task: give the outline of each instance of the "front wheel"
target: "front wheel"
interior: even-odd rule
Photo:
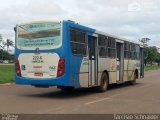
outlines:
[[[98,89],[100,92],[104,92],[107,91],[109,83],[108,75],[105,73],[103,73],[101,77],[100,86],[99,85]]]

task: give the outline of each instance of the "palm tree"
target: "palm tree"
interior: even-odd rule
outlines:
[[[0,47],[3,48],[1,44],[3,40],[1,33],[0,35]]]
[[[4,60],[3,59],[3,55],[4,43],[1,33],[0,35],[0,59]]]
[[[6,43],[5,43],[1,34],[0,35],[0,46],[3,51],[4,48]]]
[[[9,52],[9,47],[14,45],[12,40],[8,39],[7,40],[5,44],[7,47],[7,52]]]

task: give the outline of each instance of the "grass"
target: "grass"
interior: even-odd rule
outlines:
[[[0,65],[0,84],[4,83],[15,82],[14,75],[14,65]]]
[[[4,83],[15,82],[14,75],[14,65],[0,65],[0,84]],[[160,70],[160,66],[145,66],[145,71],[158,70]]]
[[[145,66],[145,71],[158,70],[160,70],[160,66]]]

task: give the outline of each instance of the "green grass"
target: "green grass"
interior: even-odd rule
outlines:
[[[14,65],[0,65],[0,84],[4,83],[15,82],[14,77]]]
[[[160,70],[160,66],[145,66],[145,71],[158,70]]]
[[[0,65],[0,84],[4,83],[15,82],[14,75],[14,65]],[[158,70],[160,70],[160,66],[145,66],[145,71]]]

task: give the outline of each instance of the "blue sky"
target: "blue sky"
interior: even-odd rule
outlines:
[[[120,0],[122,1],[116,0],[24,0],[0,0],[1,4],[0,5],[0,34],[2,34],[4,38],[11,38],[14,42],[14,34],[13,27],[18,23],[28,22],[38,20],[61,20],[65,19],[66,20],[70,19],[75,21],[81,24],[89,26],[104,32],[138,41],[138,39],[145,37],[149,37],[151,40],[150,45],[160,45],[159,41],[160,37],[160,26],[159,22],[160,18],[160,0],[153,0],[155,1],[147,0]]]

